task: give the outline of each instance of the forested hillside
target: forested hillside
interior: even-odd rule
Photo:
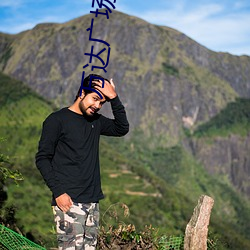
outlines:
[[[146,224],[159,228],[159,232],[170,235],[182,234],[200,195],[205,194],[214,198],[215,202],[211,217],[210,236],[218,240],[218,249],[250,249],[250,201],[250,127],[249,123],[250,105],[250,56],[234,56],[227,53],[216,53],[204,47],[178,31],[170,28],[151,24],[138,18],[114,11],[108,20],[101,16],[96,19],[92,35],[110,43],[111,50],[110,59],[106,75],[101,71],[95,70],[106,78],[113,78],[120,97],[126,109],[130,125],[130,133],[123,138],[101,138],[100,150],[103,191],[107,196],[101,203],[101,210],[106,216],[100,220],[103,225],[118,224],[104,212],[113,204],[126,204],[130,210],[130,218],[120,218],[123,222],[135,224],[139,231]],[[37,242],[47,247],[55,245],[54,227],[50,204],[50,193],[36,168],[34,161],[43,120],[54,110],[71,104],[80,85],[83,67],[89,58],[84,55],[91,50],[88,30],[93,16],[89,14],[62,24],[51,23],[39,24],[35,28],[14,35],[0,33],[0,136],[7,139],[0,144],[1,153],[9,155],[13,162],[11,168],[19,170],[25,178],[17,187],[14,183],[6,183],[8,190],[8,200],[5,206],[14,206],[18,225],[26,233],[33,236]],[[108,102],[103,108],[103,115],[112,116]]]
[[[130,208],[130,217],[124,218],[118,208],[119,220],[129,223],[135,224],[138,230],[142,230],[145,225],[152,225],[167,235],[177,235],[184,234],[185,227],[191,216],[200,194],[207,194],[215,199],[215,205],[212,214],[210,230],[210,237],[218,239],[221,249],[247,249],[250,243],[246,236],[250,233],[249,224],[249,203],[236,192],[227,181],[214,176],[210,176],[201,164],[197,162],[193,156],[187,152],[181,143],[169,148],[159,147],[151,148],[147,138],[143,137],[143,131],[137,130],[128,138],[102,138],[100,148],[103,190],[107,198],[101,202],[102,216],[111,204],[124,203]],[[12,79],[5,75],[0,74],[1,87],[0,91],[7,97],[1,99],[1,117],[0,136],[6,138],[5,142],[1,144],[1,153],[9,154],[14,161],[13,169],[18,169],[23,173],[24,179],[17,187],[14,183],[7,183],[8,189],[8,200],[6,206],[14,205],[16,211],[17,225],[26,233],[33,236],[35,241],[47,247],[56,246],[52,212],[50,206],[50,192],[44,184],[40,175],[34,164],[34,158],[37,148],[42,122],[48,114],[55,109],[49,103],[27,88],[20,82]],[[116,221],[108,216],[101,219],[102,225],[106,226],[112,224],[118,225]]]

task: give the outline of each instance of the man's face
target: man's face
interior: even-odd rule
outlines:
[[[102,98],[103,96],[102,100],[99,95],[97,93],[93,92],[94,93],[90,93],[84,96],[83,97],[80,102],[79,105],[79,107],[81,111],[84,115],[91,116],[92,116],[100,110],[102,106],[106,101],[106,99],[103,95]]]

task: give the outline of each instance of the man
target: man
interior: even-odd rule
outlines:
[[[42,175],[46,183],[52,192],[52,204],[55,217],[59,249],[73,250],[78,249],[92,250],[96,248],[99,222],[99,200],[104,198],[101,188],[99,157],[98,147],[100,135],[113,136],[123,136],[128,132],[129,128],[125,110],[115,90],[113,79],[110,83],[106,78],[103,84],[100,80],[101,76],[95,75],[90,75],[84,79],[83,86],[83,91],[81,86],[74,102],[70,107],[62,109],[49,115],[44,122],[42,132],[36,157],[36,164]],[[107,100],[111,103],[114,119],[107,118],[97,113]]]

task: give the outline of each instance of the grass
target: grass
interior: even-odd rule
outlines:
[[[184,235],[185,227],[191,216],[194,208],[200,195],[205,194],[215,197],[215,206],[212,212],[211,223],[211,229],[220,242],[229,242],[231,249],[235,249],[239,246],[250,246],[247,236],[250,232],[248,223],[250,219],[248,214],[249,202],[242,198],[229,184],[216,177],[209,176],[203,167],[189,154],[185,151],[181,144],[168,148],[150,148],[148,139],[139,130],[128,139],[102,137],[100,144],[100,155],[102,182],[105,199],[100,202],[100,206],[102,215],[113,204],[126,204],[130,211],[130,216],[121,218],[121,221],[127,224],[134,224],[138,231],[143,231],[146,224],[159,229],[159,233],[163,235]],[[8,201],[7,206],[14,205],[16,213],[17,224],[26,233],[32,234],[37,242],[46,247],[55,247],[56,241],[53,219],[50,203],[50,192],[43,182],[41,177],[34,163],[34,159],[41,130],[41,125],[46,116],[53,111],[53,107],[19,82],[0,74],[1,85],[0,114],[1,123],[0,130],[0,137],[4,137],[8,140],[0,145],[1,152],[11,156],[14,162],[12,168],[20,170],[24,178],[18,187],[14,184],[8,183]],[[117,220],[109,218],[104,221],[109,225],[117,226]],[[102,225],[106,224],[101,221]]]
[[[233,102],[229,103],[219,114],[215,116],[208,122],[197,127],[194,133],[194,137],[202,137],[206,136],[208,137],[223,136],[225,137],[231,134],[238,134],[242,136],[246,136],[249,132],[250,128],[250,99],[238,98]]]
[[[167,74],[168,75],[178,76],[179,74],[179,70],[175,67],[166,63],[162,63],[163,72]]]

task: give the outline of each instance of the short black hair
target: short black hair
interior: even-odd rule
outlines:
[[[85,95],[90,94],[88,93],[92,93],[95,92],[90,89],[95,89],[95,85],[97,85],[92,81],[95,80],[100,80],[100,78],[105,80],[106,81],[110,83],[110,81],[109,80],[105,78],[100,75],[94,74],[89,74],[88,76],[84,78],[84,80],[79,88],[79,89],[75,98],[74,103],[81,94],[80,92],[84,91]],[[88,89],[82,88],[84,87],[88,87]],[[90,79],[92,80],[90,85]]]

